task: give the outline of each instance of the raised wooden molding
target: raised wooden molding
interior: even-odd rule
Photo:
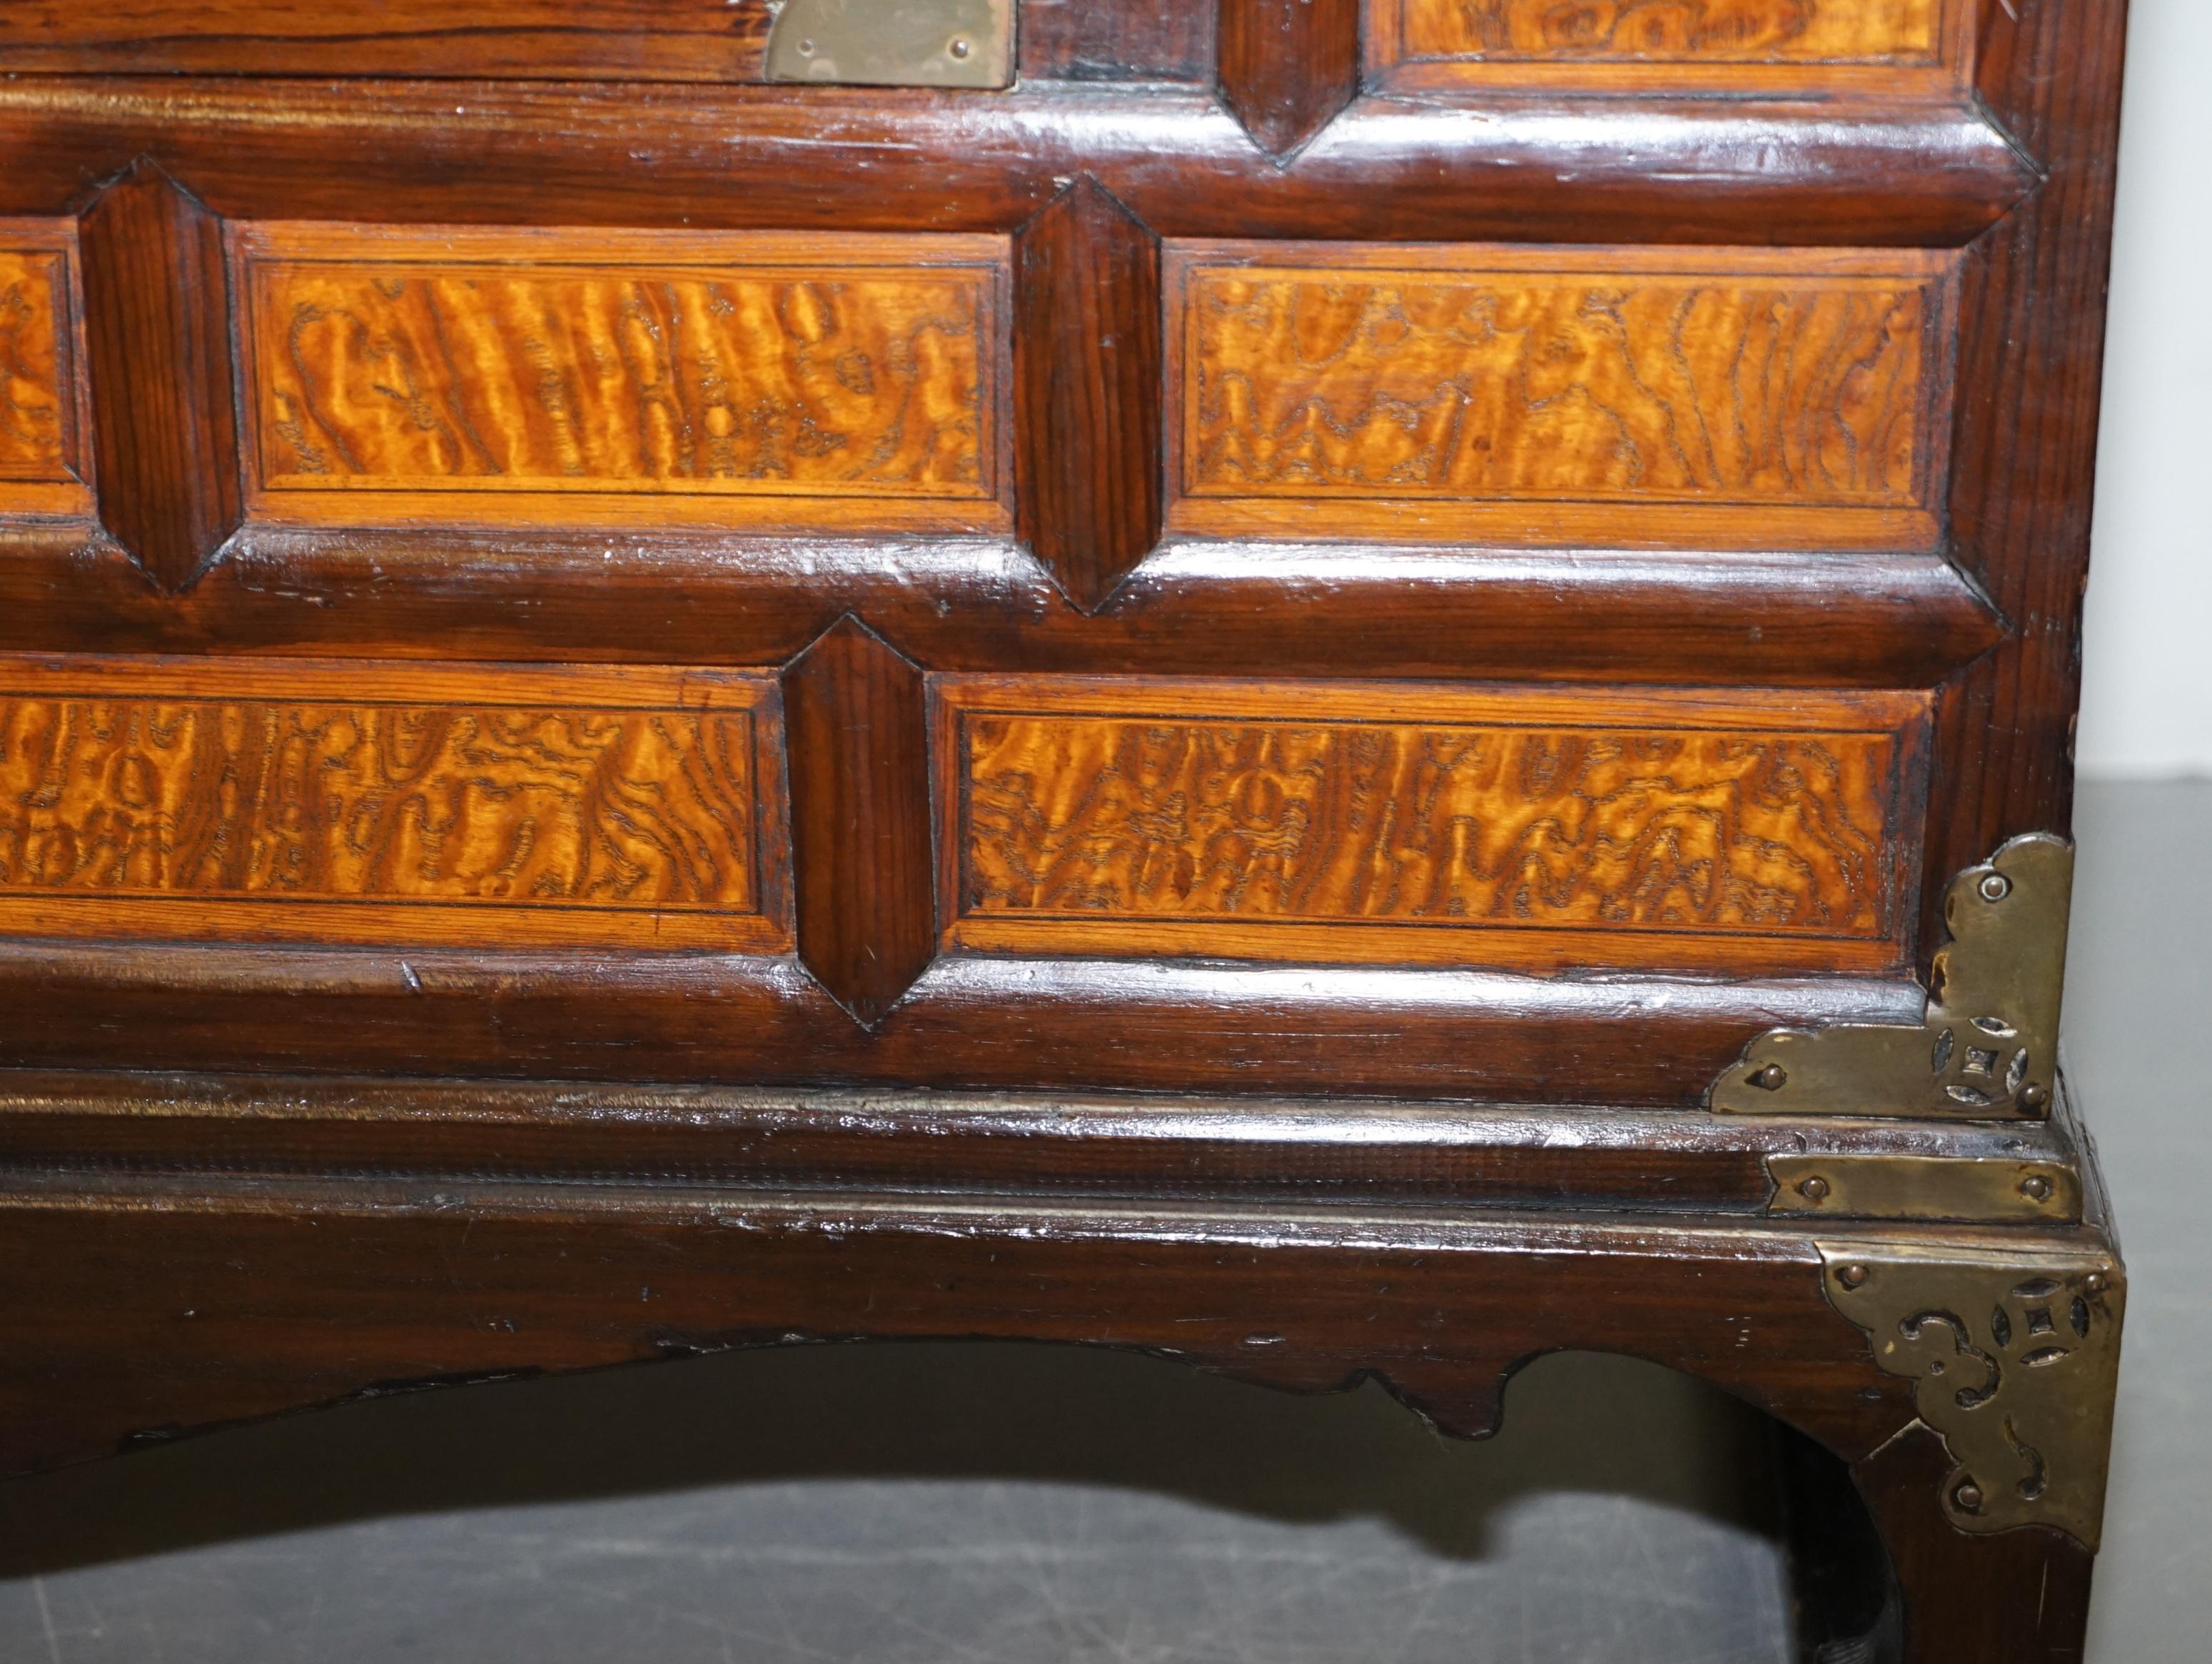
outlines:
[[[101,193],[82,219],[79,233],[100,521],[166,591],[185,588],[237,528],[243,513],[230,336],[229,299],[220,220],[153,163],[142,158]]]
[[[1151,231],[1094,178],[1078,178],[1019,232],[1016,239],[1014,376],[1017,407],[1018,514],[1021,535],[1073,600],[1086,610],[1097,607],[1159,540],[1164,513],[1163,361],[1159,242]]]
[[[1351,102],[1359,86],[1361,0],[1221,0],[1218,47],[1219,88],[1223,99],[1258,145],[1273,157],[1283,160],[1308,143]]]
[[[819,982],[860,1024],[873,1027],[927,967],[936,949],[924,673],[881,638],[848,616],[827,630],[784,673],[799,957]]]

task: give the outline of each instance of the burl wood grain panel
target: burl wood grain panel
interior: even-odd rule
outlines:
[[[1977,0],[1370,0],[1370,63],[1389,82],[1435,87],[1525,84],[1609,90],[1660,88],[1731,90],[1848,90],[1917,94],[1959,88],[1967,71]]]
[[[992,237],[427,231],[262,224],[238,234],[258,518],[304,520],[443,519],[544,524],[702,523],[878,529],[992,530],[1008,523],[1000,498],[1006,240]]]
[[[1648,690],[1578,693],[1421,686],[966,677],[942,679],[938,690],[942,825],[949,829],[947,944],[975,950],[1093,956],[1159,953],[1326,963],[1421,963],[1544,970],[1588,965],[1709,971],[1877,970],[1899,963],[1915,891],[1927,701],[1920,694],[1711,695]]]
[[[0,932],[40,935],[611,948],[777,950],[788,943],[778,721],[772,683],[732,671],[27,659],[0,661]]]
[[[47,222],[0,220],[0,515],[87,515],[93,504],[80,465],[83,393],[76,353],[77,313],[71,264],[72,242],[67,228]]]
[[[1185,244],[1173,248],[1168,280],[1174,331],[1176,525],[1203,532],[1739,547],[1933,548],[1947,421],[1951,255],[1923,251],[1547,250],[1487,246]]]

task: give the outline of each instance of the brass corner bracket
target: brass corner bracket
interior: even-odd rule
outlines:
[[[2101,1530],[2124,1299],[2124,1273],[2112,1256],[2092,1250],[2014,1255],[1936,1245],[1820,1242],[1826,1296],[1841,1315],[1868,1333],[1877,1364],[1888,1374],[1915,1379],[1917,1418],[1943,1437],[1954,1465],[1943,1483],[1942,1509],[1960,1530],[1983,1533],[2034,1524],[2058,1528],[2095,1552]]]
[[[784,0],[769,32],[764,77],[769,82],[995,89],[1009,87],[1014,79],[1013,0]]]
[[[1958,875],[1947,892],[1945,917],[1951,940],[1936,954],[1926,1014],[1919,1026],[1841,1024],[1819,1029],[1776,1029],[1758,1037],[1710,1089],[1710,1105],[1717,1113],[1972,1119],[2046,1118],[2057,1096],[2057,1053],[2074,853],[2070,842],[2039,833],[2011,841],[1987,862]]]

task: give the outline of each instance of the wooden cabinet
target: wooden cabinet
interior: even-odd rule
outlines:
[[[1907,1659],[2079,1655],[2124,1281],[2056,1058],[2075,701],[2119,77],[2118,0],[1223,0],[1216,7],[892,0],[572,6],[238,0],[167,14],[0,5],[0,1242],[20,1267],[0,1445],[17,1469],[376,1388],[799,1337],[995,1333],[1164,1349],[1272,1384],[1317,1388],[1376,1372],[1451,1431],[1481,1431],[1516,1362],[1563,1345],[1633,1351],[1721,1380],[1850,1467],[1891,1545],[1896,1590],[1877,1643]]]

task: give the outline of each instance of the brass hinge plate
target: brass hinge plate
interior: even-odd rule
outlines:
[[[1926,1014],[1918,1026],[1840,1024],[1820,1029],[1777,1029],[1763,1035],[1713,1084],[1709,1102],[1718,1113],[1993,1120],[2047,1117],[2055,1097],[2057,1052],[2073,864],[2072,845],[2053,835],[2033,835],[2010,841],[1989,861],[1958,875],[1947,892],[1945,918],[1951,939],[1936,956]]]
[[[1893,1242],[1876,1243],[1821,1242],[1824,1287],[1833,1307],[1869,1336],[1875,1361],[1887,1373],[1915,1380],[1917,1418],[1942,1437],[1955,1465],[1942,1483],[1942,1509],[1959,1529],[1978,1533],[2038,1524],[2064,1531],[2094,1552],[2100,1542],[2124,1300],[2124,1273],[2110,1254],[2040,1248],[2021,1254]]]
[[[769,32],[765,76],[769,82],[984,89],[1005,88],[1014,82],[1013,0],[785,0]]]
[[[1936,1157],[1897,1153],[1771,1156],[1765,1164],[1774,1190],[1767,1209],[1770,1215],[1905,1221],[2068,1224],[2081,1221],[2082,1200],[2080,1176],[2069,1163],[2054,1159]]]

